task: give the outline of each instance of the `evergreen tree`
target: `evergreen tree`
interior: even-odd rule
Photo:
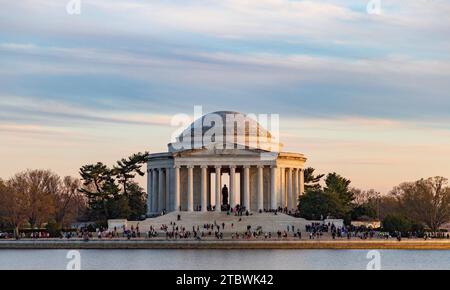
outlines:
[[[98,163],[84,166],[80,169],[80,175],[84,186],[79,190],[85,194],[88,200],[89,211],[89,215],[93,218],[100,221],[105,221],[108,219],[120,217],[120,213],[115,203],[120,200],[120,191],[112,175],[112,170],[99,161]]]
[[[315,168],[309,167],[304,170],[304,177],[305,187],[305,191],[316,190],[320,190],[321,188],[320,182],[323,177],[325,176],[324,174],[314,175]]]
[[[352,191],[351,191],[349,187],[351,182],[350,180],[343,177],[336,173],[329,173],[325,181],[326,185],[324,191],[330,194],[336,195],[340,201],[343,207],[347,207],[350,211],[351,207],[351,204],[354,199],[354,195]]]
[[[148,153],[138,153],[134,154],[127,159],[124,158],[118,161],[116,167],[115,165],[112,172],[115,177],[122,186],[123,194],[128,198],[128,189],[136,175],[144,176],[146,174],[141,170],[143,165],[147,162],[148,157]]]
[[[146,215],[147,211],[147,195],[143,188],[142,188],[135,182],[131,182],[129,185],[128,197],[128,201],[129,211],[128,219],[133,220],[139,220],[141,217]]]
[[[123,218],[134,219],[138,219],[145,215],[147,210],[146,193],[134,180],[137,175],[144,176],[145,172],[142,171],[142,167],[146,162],[148,157],[148,153],[137,153],[126,159],[119,160],[112,170],[100,162],[96,164],[83,166],[80,170],[80,173],[84,186],[79,190],[86,195],[88,201],[90,217],[96,220],[104,222],[108,219]]]

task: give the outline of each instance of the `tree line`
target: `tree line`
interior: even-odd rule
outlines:
[[[350,187],[352,181],[336,173],[331,173],[327,175],[321,174],[316,175],[314,168],[306,168],[305,173],[305,194],[300,197],[298,207],[300,216],[310,220],[316,220],[328,217],[341,218],[348,224],[353,220],[363,220],[378,219],[382,221],[383,228],[388,231],[398,231],[402,232],[430,230],[436,233],[444,223],[450,222],[450,189],[447,178],[441,177],[435,177],[401,184],[384,196],[372,189],[366,191]]]
[[[68,176],[61,177],[49,170],[27,170],[16,174],[8,180],[0,180],[0,230],[12,230],[17,237],[20,229],[41,229],[45,226],[49,232],[58,232],[64,229],[70,229],[71,223],[93,221],[100,225],[106,225],[107,219],[124,218],[132,220],[144,218],[147,211],[146,192],[135,180],[136,175],[145,176],[142,167],[146,162],[148,153],[138,153],[120,160],[111,168],[100,162],[83,166],[80,170],[80,179]]]
[[[16,237],[20,229],[26,226],[32,229],[39,228],[44,224],[50,227],[63,228],[82,217],[86,208],[85,200],[83,195],[78,191],[81,185],[80,180],[69,176],[62,178],[48,170],[29,170],[18,173],[8,180],[0,180],[0,222],[3,228],[8,228],[13,230]]]

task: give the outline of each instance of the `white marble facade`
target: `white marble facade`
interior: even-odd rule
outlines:
[[[278,143],[274,150],[267,149],[272,137],[270,133],[266,131],[255,121],[235,112],[215,112],[213,117],[222,116],[224,121],[227,114],[232,114],[244,119],[246,128],[239,134],[236,129],[231,142],[225,139],[230,136],[229,128],[223,128],[224,138],[213,138],[211,142],[206,143],[199,136],[204,137],[212,127],[207,127],[197,120],[178,137],[176,142],[169,144],[169,152],[150,154],[147,172],[148,196],[148,215],[154,215],[166,211],[192,211],[221,210],[221,206],[215,206],[215,200],[222,204],[222,176],[227,173],[229,182],[229,205],[233,208],[238,204],[252,211],[267,210],[281,208],[296,209],[299,195],[304,194],[304,185],[303,170],[306,159],[303,154],[281,152],[282,145]],[[249,145],[252,138],[257,141],[258,146]],[[202,120],[207,120],[211,114],[202,116]],[[248,130],[252,125],[256,130]],[[186,143],[190,146],[180,146]]]

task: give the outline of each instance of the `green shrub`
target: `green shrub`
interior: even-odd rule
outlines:
[[[53,221],[51,221],[47,223],[46,229],[50,236],[55,238],[60,236],[61,228],[61,226],[57,223]]]
[[[408,232],[413,231],[413,224],[405,217],[401,215],[395,214],[390,214],[385,217],[382,223],[383,230],[391,233],[394,232]]]

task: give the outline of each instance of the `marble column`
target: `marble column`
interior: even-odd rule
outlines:
[[[233,208],[236,206],[236,201],[235,203],[236,197],[236,186],[235,182],[236,172],[236,167],[234,166],[230,166],[230,187],[229,192],[230,190],[229,201],[230,207]]]
[[[159,178],[158,185],[159,190],[158,191],[158,212],[160,212],[166,208],[164,208],[165,194],[165,181],[164,176],[165,178],[164,169],[160,168],[159,170],[158,168],[158,174]]]
[[[152,171],[151,169],[147,169],[147,214],[150,214],[152,211],[152,195],[153,197],[152,188]]]
[[[250,166],[244,166],[244,188],[243,193],[244,191],[243,200],[243,205],[246,209],[250,211]]]
[[[202,165],[201,168],[201,211],[203,212],[207,212],[207,168],[209,168],[205,165]]]
[[[158,212],[159,208],[158,207],[158,170],[156,169],[152,169],[152,212],[154,213]]]
[[[258,165],[257,168],[257,210],[263,210],[264,208],[263,198],[264,194],[264,177],[263,172],[264,166]]]
[[[270,206],[272,210],[278,209],[277,208],[277,176],[278,170],[276,166],[271,166],[271,187]]]
[[[305,193],[305,189],[304,174],[304,169],[299,169],[300,171],[299,175],[300,179],[299,184],[300,182],[300,193],[298,194],[303,195]]]
[[[166,168],[165,171],[166,172],[165,177],[166,182],[165,191],[165,207],[166,211],[171,211],[170,198],[170,168]]]
[[[194,210],[194,202],[193,193],[194,187],[193,172],[194,166],[188,166],[188,187],[187,206],[187,211],[189,212],[193,212]]]
[[[300,169],[296,168],[293,170],[294,174],[294,183],[293,198],[292,205],[293,203],[293,208],[296,208],[297,206],[299,193],[300,189],[299,184],[299,170]]]
[[[287,206],[286,201],[286,174],[285,168],[280,168],[280,193],[281,197],[280,198],[281,206],[283,209]]]
[[[215,196],[215,189],[213,190],[211,190],[211,183],[212,185],[211,175],[209,169],[207,171],[207,180],[207,207],[210,207],[212,210],[212,197],[213,193]]]
[[[180,206],[180,168],[179,166],[175,166],[174,169],[174,210],[177,211],[181,211]]]
[[[216,171],[216,182],[215,186],[216,186],[215,206],[215,210],[216,212],[220,212],[221,210],[221,166],[217,166],[215,167]]]
[[[291,210],[293,206],[292,202],[293,198],[293,183],[292,168],[287,168],[287,188],[288,192],[287,201],[287,206],[288,210]]]

